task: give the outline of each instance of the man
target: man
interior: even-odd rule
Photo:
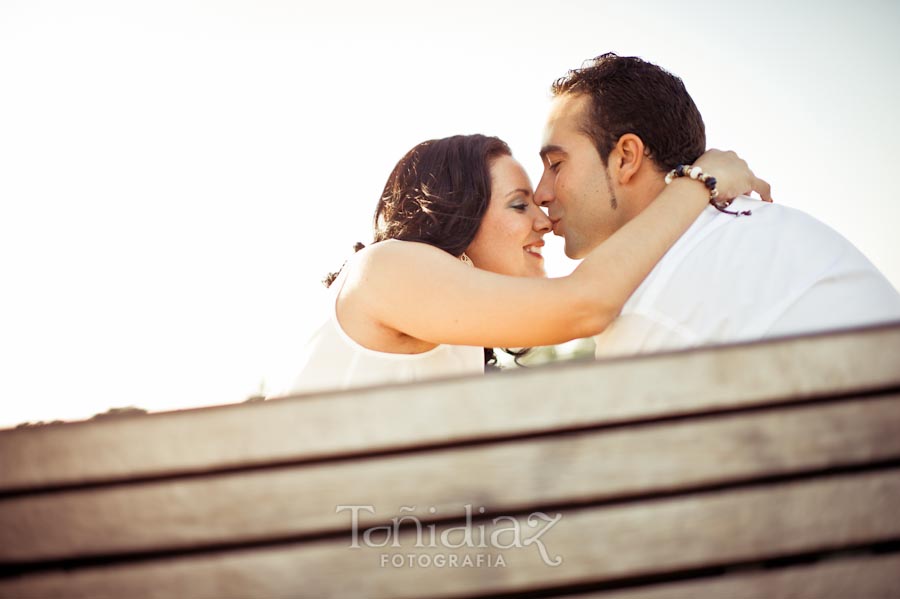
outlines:
[[[857,326],[900,319],[900,295],[857,249],[828,227],[805,214],[786,207],[738,197],[725,213],[711,205],[666,255],[629,300],[614,324],[596,338],[596,357],[629,354]],[[548,208],[555,234],[565,236],[565,252],[571,258],[581,258],[648,206],[666,185],[666,174],[680,165],[689,165],[706,150],[705,130],[701,115],[679,78],[642,59],[605,54],[553,83],[554,98],[541,152],[545,170],[535,193],[536,202]]]

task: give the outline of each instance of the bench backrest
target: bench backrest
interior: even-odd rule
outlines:
[[[574,362],[484,377],[459,379],[0,432],[0,596],[136,597],[209,596],[497,596],[591,594],[604,597],[793,596],[840,597],[900,593],[900,331],[900,325],[601,362]]]

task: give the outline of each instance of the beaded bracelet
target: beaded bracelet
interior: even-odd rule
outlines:
[[[665,181],[668,186],[675,178],[684,177],[688,177],[702,182],[709,191],[709,203],[719,211],[728,214],[739,216],[752,215],[750,210],[739,212],[726,210],[733,203],[733,199],[721,201],[717,200],[718,194],[715,177],[703,172],[699,166],[687,165],[679,165],[665,176]]]

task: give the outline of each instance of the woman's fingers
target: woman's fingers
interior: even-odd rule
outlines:
[[[704,171],[709,173],[716,177],[718,184],[719,197],[723,200],[730,200],[740,195],[748,195],[755,191],[765,202],[774,202],[771,193],[771,187],[768,182],[755,176],[745,161],[733,151],[723,151],[715,149],[710,149],[694,164],[701,163]]]
[[[774,201],[771,195],[771,187],[768,182],[753,175],[753,183],[752,190],[756,192],[760,196],[763,201],[771,203]]]

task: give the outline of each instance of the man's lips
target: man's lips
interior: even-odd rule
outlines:
[[[552,228],[554,235],[561,236],[563,235],[562,230],[561,218],[556,220],[551,222],[553,222]]]

